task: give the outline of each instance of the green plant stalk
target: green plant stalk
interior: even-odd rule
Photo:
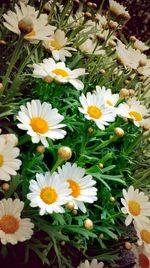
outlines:
[[[37,49],[40,43],[40,41],[31,51],[27,57],[25,59],[19,68],[18,73],[16,75],[12,85],[10,88],[10,90],[13,90],[15,88],[16,84],[16,83],[18,79],[25,67],[34,51]]]
[[[7,87],[8,83],[8,80],[14,66],[17,61],[19,54],[22,44],[23,40],[23,35],[20,35],[19,40],[18,38],[18,42],[14,51],[14,52],[10,61],[10,63],[6,72],[5,76],[3,78],[3,82],[2,80],[3,87],[0,93],[2,96],[2,94]]]
[[[57,168],[63,161],[64,160],[62,160],[59,158],[58,158],[51,171],[51,174],[53,174],[53,173]]]

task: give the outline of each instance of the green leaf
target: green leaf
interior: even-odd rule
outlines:
[[[10,183],[10,187],[8,191],[6,192],[5,197],[6,198],[10,198],[8,197],[12,196],[13,192],[14,193],[18,186],[22,181],[20,178],[20,175],[15,175],[17,176],[13,177]]]

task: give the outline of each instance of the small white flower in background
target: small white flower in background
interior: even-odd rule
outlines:
[[[116,47],[117,57],[120,63],[126,67],[133,69],[137,69],[139,67],[140,61],[147,61],[147,59],[146,55],[142,54],[139,50],[135,50],[135,49],[131,47],[127,48],[125,46],[119,39]]]
[[[141,41],[137,39],[136,40],[133,44],[134,48],[140,50],[142,52],[143,52],[149,49],[149,46],[145,45],[146,44]]]
[[[98,94],[91,94],[89,91],[86,96],[83,94],[81,95],[79,99],[82,106],[82,108],[78,108],[80,112],[84,114],[86,119],[89,120],[93,120],[98,127],[98,128],[104,130],[106,126],[110,124],[107,122],[114,122],[115,120],[115,116],[116,116],[112,109],[109,109],[111,108],[105,106],[105,103],[103,99],[102,100]]]
[[[73,27],[77,27],[83,25],[84,19],[84,13],[79,11],[78,11],[73,15],[75,16],[70,15],[67,22],[68,26],[70,26],[72,28]]]
[[[132,244],[132,249],[130,250],[134,253],[135,257],[135,261],[136,263],[133,268],[149,268],[150,266],[150,253],[148,254],[145,250],[143,244],[142,246],[138,246],[134,244]]]
[[[8,13],[3,15],[4,19],[5,19],[4,26],[10,30],[11,31],[19,35],[21,34],[21,32],[20,28],[26,28],[24,29],[28,31],[24,35],[24,39],[25,39],[33,43],[37,43],[40,40],[48,40],[48,36],[52,34],[56,28],[56,27],[49,25],[48,24],[48,17],[46,14],[42,14],[38,17],[39,10],[36,11],[35,8],[29,5],[26,6],[24,3],[20,2],[20,7],[17,5],[15,5],[15,11],[17,12],[8,11]]]
[[[66,59],[66,57],[70,57],[73,55],[68,51],[75,51],[77,50],[71,47],[66,46],[67,44],[67,37],[65,37],[65,32],[58,29],[54,34],[50,36],[49,40],[43,42],[43,46],[49,51],[51,51],[53,58],[57,61],[65,61]]]
[[[91,39],[90,38],[88,39],[79,46],[79,48],[83,53],[91,55],[91,54],[96,55],[104,55],[105,53],[105,51],[101,49],[101,47],[100,46],[96,46],[96,42],[95,42]]]
[[[104,28],[107,26],[108,22],[105,16],[98,13],[97,13],[95,17],[99,24],[102,24],[100,25]]]
[[[103,262],[99,262],[95,259],[94,258],[91,262],[91,263],[87,260],[84,261],[86,262],[81,263],[78,268],[103,268],[104,267],[104,263]]]
[[[143,192],[139,192],[139,190],[138,189],[134,189],[133,186],[130,186],[127,192],[124,188],[123,190],[123,194],[124,198],[121,198],[121,203],[125,206],[121,209],[124,214],[128,214],[127,218],[126,218],[125,223],[128,227],[129,224],[131,224],[132,220],[145,222],[149,222],[149,219],[148,220],[147,216],[149,217],[150,215],[150,204],[148,196],[146,196]]]
[[[97,96],[98,94],[100,98],[104,100],[105,104],[105,106],[110,108],[114,109],[114,108],[116,105],[119,99],[119,94],[112,94],[111,89],[108,89],[103,86],[102,89],[100,86],[96,86],[96,90]]]
[[[21,165],[21,161],[18,159],[16,158],[18,157],[20,152],[19,148],[15,147],[15,145],[14,140],[10,139],[10,136],[8,139],[8,134],[5,138],[5,135],[0,135],[0,180],[8,181],[12,178],[10,177],[17,174],[17,172],[15,171],[19,170],[19,169]]]
[[[113,0],[109,0],[109,2],[110,8],[109,8],[112,13],[118,16],[121,16],[125,18],[126,19],[130,19],[130,15],[128,11],[125,9],[127,8],[117,2]]]
[[[78,77],[86,74],[84,68],[80,68],[73,70],[69,70],[71,69],[67,68],[64,62],[60,62],[56,63],[52,58],[48,58],[43,60],[43,63],[35,64],[33,65],[34,69],[33,72],[33,76],[37,78],[41,78],[46,79],[44,78],[49,77],[61,83],[69,83],[73,85],[77,90],[81,90],[84,88],[84,84],[78,79],[77,79]]]
[[[146,77],[150,77],[150,59],[147,59],[146,61],[146,65],[144,66],[142,66],[137,69],[138,73],[145,76]]]
[[[28,4],[29,0],[18,0],[19,5],[20,3],[24,3],[26,6]]]
[[[34,225],[29,218],[22,218],[20,217],[24,206],[24,202],[23,202],[18,199],[13,200],[11,198],[7,199],[2,199],[0,202],[0,240],[2,244],[6,245],[7,243],[16,244],[19,242],[23,242],[30,239],[33,233],[33,229]]]
[[[150,254],[150,221],[147,223],[139,221],[134,221],[133,223],[136,231],[137,233],[138,239],[137,244],[140,246],[144,245],[144,250],[148,253]]]
[[[71,199],[74,203],[76,209],[80,208],[79,209],[84,213],[86,212],[86,208],[83,202],[88,203],[92,203],[97,200],[96,194],[98,190],[94,187],[93,187],[96,183],[97,182],[93,180],[91,175],[85,175],[85,169],[77,166],[76,163],[72,164],[68,162],[67,163],[62,166],[63,167],[58,167],[58,173],[56,173],[56,178],[58,177],[63,183],[68,182],[69,184],[69,189],[71,189],[71,191],[70,195]]]
[[[49,171],[44,174],[36,174],[36,180],[32,180],[31,179],[29,188],[31,192],[27,194],[27,198],[31,201],[30,206],[33,207],[39,207],[40,209],[40,214],[41,216],[45,214],[56,212],[57,213],[64,213],[65,211],[62,205],[66,204],[70,199],[69,193],[70,195],[71,191],[68,187],[69,183],[60,180],[59,178],[54,175],[56,174],[50,175]]]
[[[26,106],[22,105],[19,112],[18,113],[17,118],[21,123],[18,124],[17,127],[23,130],[27,130],[27,134],[30,135],[33,143],[37,143],[41,141],[44,146],[47,147],[48,145],[46,138],[49,138],[53,140],[58,139],[63,139],[67,132],[62,129],[65,125],[66,124],[60,124],[64,118],[63,116],[59,114],[57,109],[56,108],[52,108],[51,104],[45,102],[41,103],[40,100],[32,100],[31,102],[27,102]]]
[[[133,123],[138,127],[142,125],[143,125],[144,121],[144,115],[145,117],[148,113],[148,111],[146,107],[140,103],[140,101],[135,98],[137,97],[133,97],[133,98],[128,99],[127,103],[122,103],[118,106],[117,113],[119,116],[128,118],[133,120]]]
[[[0,135],[1,138],[2,136],[5,140],[5,143],[9,143],[13,145],[15,147],[18,143],[18,139],[15,134],[4,134]]]

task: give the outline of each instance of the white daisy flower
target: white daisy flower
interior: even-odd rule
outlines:
[[[140,50],[142,52],[143,52],[149,49],[149,46],[145,45],[146,44],[136,38],[136,40],[133,44],[134,48]]]
[[[33,67],[34,67],[33,76],[37,78],[41,78],[50,77],[57,81],[61,83],[71,83],[77,90],[81,90],[84,88],[84,84],[78,79],[77,78],[82,75],[85,75],[85,69],[83,68],[79,68],[74,70],[70,70],[70,69],[66,67],[64,62],[60,62],[56,63],[52,58],[48,58],[43,60],[43,63],[38,64],[34,64]]]
[[[75,209],[79,209],[78,208],[84,213],[86,212],[86,208],[83,202],[92,203],[97,200],[96,194],[97,190],[93,185],[95,185],[96,181],[93,180],[91,175],[85,175],[85,169],[77,166],[74,162],[74,164],[72,164],[68,162],[61,167],[62,168],[58,167],[58,174],[56,174],[56,178],[58,175],[58,177],[63,183],[68,182],[69,184],[69,189],[71,189],[71,194],[70,192],[71,200],[73,200],[75,207]]]
[[[3,134],[1,135],[0,136],[1,138],[2,136],[5,140],[5,143],[10,143],[15,147],[18,143],[18,139],[15,134]]]
[[[120,116],[124,118],[125,117],[133,120],[133,123],[138,127],[144,124],[144,115],[145,117],[148,113],[148,111],[145,106],[140,103],[141,102],[137,100],[136,97],[135,97],[128,99],[127,103],[122,103],[118,106],[117,113]]]
[[[138,73],[145,76],[146,77],[150,77],[150,59],[147,59],[146,61],[146,65],[144,66],[142,66],[137,69]]]
[[[34,225],[30,220],[29,218],[20,218],[20,215],[24,206],[24,203],[18,199],[13,200],[11,198],[7,199],[2,199],[0,202],[0,240],[2,244],[6,245],[7,243],[16,244],[18,243],[16,242],[23,242],[26,240],[30,239],[33,233],[33,229]]]
[[[16,158],[18,157],[20,152],[19,148],[15,147],[14,142],[11,141],[6,138],[5,139],[5,135],[1,135],[0,138],[0,180],[8,181],[11,180],[11,176],[15,175],[18,173],[15,171],[19,170],[21,163],[22,162],[18,159]]]
[[[137,69],[139,67],[140,61],[147,61],[147,59],[146,55],[142,54],[139,50],[135,50],[134,48],[130,47],[126,48],[124,44],[123,44],[119,39],[116,47],[117,57],[120,63],[126,67],[133,69]]]
[[[49,51],[51,51],[53,57],[56,61],[60,61],[59,60],[64,62],[66,59],[66,57],[70,57],[73,55],[68,51],[75,51],[77,50],[71,47],[66,46],[67,44],[67,37],[65,37],[65,32],[59,29],[54,33],[54,34],[50,36],[49,40],[43,42],[43,46]]]
[[[89,91],[86,96],[86,98],[84,94],[81,95],[79,99],[82,106],[82,108],[78,108],[80,112],[84,114],[86,119],[89,120],[93,120],[99,128],[103,130],[105,129],[105,125],[109,125],[108,121],[109,122],[114,122],[115,120],[115,116],[116,116],[112,109],[109,109],[111,108],[105,106],[105,103],[103,99],[102,100],[98,94],[91,94]]]
[[[101,49],[101,47],[100,46],[96,46],[96,44],[93,40],[89,38],[90,39],[88,39],[79,46],[79,49],[84,53],[89,55],[93,54],[94,55],[104,55],[105,53],[105,51]]]
[[[118,16],[121,16],[127,19],[130,19],[130,15],[128,11],[125,9],[127,8],[117,2],[113,0],[109,0],[109,2],[110,8],[109,8],[111,12]]]
[[[96,90],[97,96],[98,94],[100,98],[104,100],[106,108],[107,107],[111,108],[115,109],[114,108],[116,105],[119,99],[119,94],[112,94],[111,89],[108,89],[103,86],[102,89],[100,86],[96,86]]]
[[[49,171],[44,174],[46,175],[40,174],[36,174],[36,180],[32,180],[31,179],[29,188],[31,192],[27,196],[31,203],[30,204],[31,207],[39,207],[40,209],[40,215],[44,215],[44,214],[56,212],[57,213],[64,213],[65,211],[62,205],[66,204],[70,199],[69,193],[70,195],[71,191],[68,187],[68,183],[66,182],[62,182],[59,178],[54,175],[56,174],[50,175]]]
[[[48,16],[45,14],[40,14],[39,18],[38,16],[39,12],[38,9],[36,12],[35,8],[29,5],[25,5],[24,3],[20,2],[20,7],[17,5],[15,5],[15,12],[9,11],[8,12],[8,13],[3,15],[4,19],[5,19],[4,26],[10,30],[11,31],[19,35],[20,35],[21,31],[20,28],[23,28],[27,30],[27,32],[24,36],[24,40],[25,39],[33,43],[37,43],[40,40],[48,40],[48,36],[52,34],[56,28],[56,27],[49,25],[48,24]]]
[[[149,199],[143,192],[139,192],[139,190],[138,189],[134,190],[133,186],[130,186],[128,190],[128,193],[124,188],[123,190],[123,194],[124,198],[121,198],[121,202],[125,206],[121,209],[124,214],[128,214],[127,219],[126,217],[125,223],[127,226],[131,223],[133,219],[137,221],[148,222],[149,222],[149,220],[146,216],[150,216],[150,204]]]
[[[137,243],[138,243],[139,246],[142,246],[143,245],[146,252],[150,254],[150,221],[147,223],[139,221],[134,221],[134,226],[137,233],[138,239]]]
[[[43,145],[47,147],[48,145],[46,138],[49,138],[53,140],[58,139],[63,139],[66,134],[66,131],[65,131],[61,128],[65,126],[65,124],[60,124],[64,118],[63,116],[59,114],[57,109],[56,108],[52,108],[51,104],[45,102],[41,103],[40,100],[32,100],[31,102],[27,102],[26,106],[21,106],[17,116],[17,118],[21,123],[18,124],[17,127],[23,130],[27,130],[27,134],[30,135],[33,143],[37,143],[41,141]]]
[[[104,267],[104,263],[102,262],[101,262],[97,263],[99,262],[95,259],[94,258],[91,262],[91,263],[87,260],[85,260],[85,262],[80,264],[78,268],[103,268]]]
[[[141,246],[137,246],[134,244],[132,244],[132,248],[131,250],[134,254],[136,258],[135,259],[136,264],[135,264],[133,268],[149,268],[150,266],[150,253],[148,254],[145,250],[143,245]]]

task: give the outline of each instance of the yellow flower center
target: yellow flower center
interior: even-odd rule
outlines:
[[[42,118],[38,117],[34,117],[33,119],[32,117],[30,124],[34,132],[35,131],[36,133],[45,134],[48,130],[48,123]]]
[[[4,162],[4,158],[3,155],[0,154],[0,167],[2,167]]]
[[[62,69],[58,68],[59,69],[55,69],[51,72],[57,75],[61,75],[63,77],[68,77],[69,76],[68,72]]]
[[[108,100],[106,101],[107,105],[112,106],[114,105]]]
[[[138,202],[131,200],[128,202],[128,208],[130,212],[133,216],[138,216],[140,214],[141,210],[140,204]]]
[[[7,234],[12,234],[16,232],[19,228],[19,222],[17,218],[16,218],[12,215],[7,215],[3,216],[0,220],[0,230],[1,230]]]
[[[34,30],[30,32],[24,36],[25,39],[29,39],[35,36],[36,34],[36,32]]]
[[[140,231],[140,235],[142,240],[148,244],[150,244],[150,232],[147,230],[144,229]]]
[[[71,195],[74,197],[78,197],[80,194],[80,187],[74,180],[68,179],[67,182],[69,183],[69,187],[72,191]]]
[[[102,116],[102,112],[101,111],[98,107],[94,106],[89,106],[87,110],[87,113],[93,118],[98,119]]]
[[[58,195],[55,189],[51,187],[46,187],[42,189],[40,195],[40,196],[44,203],[45,202],[47,204],[51,204],[55,202],[56,202],[56,201],[58,197]]]
[[[50,45],[56,49],[56,50],[60,50],[62,47],[59,43],[58,41],[54,40],[52,41],[51,41]]]
[[[141,114],[136,111],[133,111],[129,112],[129,114],[133,119],[137,121],[141,121],[142,119],[142,118]]]

